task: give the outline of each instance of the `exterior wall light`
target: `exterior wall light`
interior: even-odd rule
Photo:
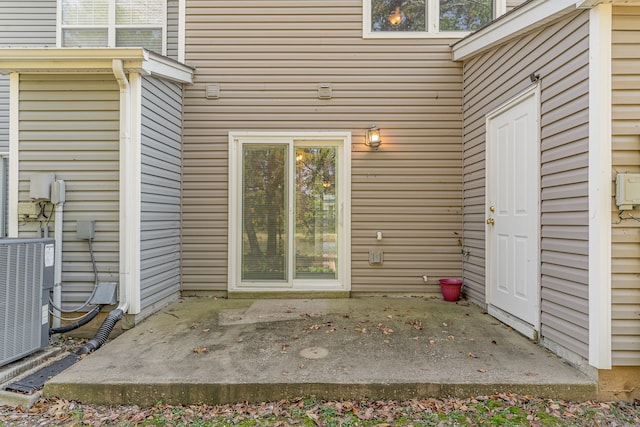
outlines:
[[[376,151],[382,142],[381,140],[380,129],[376,125],[372,125],[366,132],[365,145],[374,148]]]

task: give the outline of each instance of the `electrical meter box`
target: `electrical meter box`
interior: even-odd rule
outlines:
[[[620,210],[632,210],[634,205],[640,205],[640,173],[621,173],[616,176],[616,203]]]

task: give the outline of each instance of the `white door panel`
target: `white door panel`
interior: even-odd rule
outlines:
[[[487,249],[487,299],[490,305],[536,329],[539,317],[539,231],[539,166],[539,145],[536,92],[531,91],[488,117],[487,124],[487,221],[486,227]]]

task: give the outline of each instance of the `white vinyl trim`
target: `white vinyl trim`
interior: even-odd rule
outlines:
[[[179,10],[178,15],[178,56],[177,60],[183,64],[185,60],[186,40],[186,0],[179,0],[178,6]]]
[[[9,237],[18,237],[18,220],[17,205],[19,194],[18,195],[19,169],[19,91],[20,77],[19,73],[14,72],[10,74],[10,85],[9,126],[9,179],[8,202],[8,217],[9,222],[8,233]]]
[[[326,131],[310,132],[271,132],[233,131],[228,134],[229,150],[228,251],[228,290],[236,292],[249,292],[272,291],[284,292],[291,291],[350,291],[351,287],[351,168],[351,132]],[[240,214],[242,205],[241,194],[242,155],[240,148],[243,143],[277,142],[290,145],[292,150],[296,141],[314,141],[312,140],[324,141],[331,140],[340,142],[338,161],[338,191],[339,199],[338,203],[339,241],[338,250],[339,262],[338,281],[315,281],[293,280],[289,274],[289,283],[272,285],[268,283],[240,284],[241,234]],[[291,168],[295,166],[290,162],[289,176],[293,176]],[[293,206],[290,199],[289,210]]]
[[[610,369],[612,361],[611,350],[611,235],[610,216],[611,212],[612,112],[611,52],[612,10],[611,4],[597,6],[590,10],[589,69],[589,294],[589,363],[597,369]]]

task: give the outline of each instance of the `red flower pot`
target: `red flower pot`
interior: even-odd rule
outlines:
[[[462,279],[446,278],[438,279],[441,286],[441,290],[443,297],[444,301],[450,301],[454,302],[459,300],[461,292],[463,281]]]

